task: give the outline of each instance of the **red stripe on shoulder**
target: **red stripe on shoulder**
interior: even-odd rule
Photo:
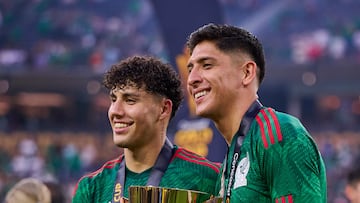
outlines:
[[[284,203],[293,203],[293,198],[292,194],[287,195],[283,196],[282,196],[275,199],[275,203],[281,203],[279,202]]]
[[[79,183],[85,178],[91,178],[102,172],[105,168],[113,168],[116,164],[121,162],[123,158],[123,155],[121,155],[121,156],[115,159],[108,161],[99,169],[91,173],[87,174],[80,178],[75,187],[74,186],[73,194],[74,196],[78,188]]]
[[[268,147],[268,142],[267,142],[265,133],[264,126],[262,122],[260,117],[257,115],[255,118],[260,128],[261,134],[261,136],[265,149],[269,148]]]
[[[288,203],[293,203],[293,199],[292,195],[288,195]]]
[[[282,135],[280,125],[277,117],[273,109],[269,108],[270,115],[271,115],[274,121],[274,123],[275,125],[278,138],[279,143],[281,140],[282,142]]]
[[[273,144],[275,143],[274,136],[272,130],[271,124],[269,118],[266,113],[264,109],[263,109],[260,111],[264,118],[267,126],[270,140],[270,143]]]
[[[111,168],[112,168],[117,164],[121,162],[123,158],[123,155],[115,159],[111,160],[107,162],[99,169],[85,176],[86,177],[91,177],[95,176],[101,172],[106,168],[106,169]]]
[[[219,173],[221,164],[219,163],[215,163],[208,160],[204,157],[198,155],[193,152],[187,150],[183,148],[178,148],[175,153],[173,157],[177,157],[184,160],[201,165],[206,166],[212,169],[217,173]]]

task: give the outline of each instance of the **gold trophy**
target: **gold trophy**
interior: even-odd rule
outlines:
[[[169,188],[149,186],[130,186],[129,189],[129,203],[200,203],[207,202],[207,200],[210,200],[211,195],[207,193],[198,191],[188,190],[173,188]]]

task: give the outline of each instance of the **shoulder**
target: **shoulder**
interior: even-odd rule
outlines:
[[[118,167],[117,166],[119,165],[123,158],[123,156],[121,156],[117,158],[112,160],[107,161],[102,167],[95,171],[87,174],[80,178],[75,187],[74,192],[75,194],[79,187],[84,187],[89,186],[90,183],[94,181],[99,181],[102,179],[107,177],[107,174],[114,172],[116,172]]]
[[[251,132],[251,144],[253,156],[258,157],[259,165],[268,165],[262,170],[267,171],[278,171],[279,167],[284,169],[287,167],[293,174],[295,170],[298,171],[310,170],[317,174],[325,172],[322,159],[320,153],[316,144],[307,130],[297,118],[289,114],[276,111],[270,108],[263,108],[258,114],[255,119],[257,121],[252,123]]]
[[[116,169],[116,166],[122,161],[123,157],[124,156],[121,156],[117,158],[106,162],[101,168],[95,171],[84,176],[83,178],[93,178],[99,176],[99,175],[104,173],[106,171],[113,170],[111,169]]]
[[[211,169],[217,173],[219,173],[221,164],[216,162],[213,162],[209,160],[204,157],[197,154],[186,149],[181,147],[177,147],[173,157],[172,160],[179,160],[190,164],[199,166],[199,167]]]
[[[271,108],[262,108],[256,116],[253,123],[253,129],[257,132],[258,137],[265,149],[269,148],[270,146],[280,144],[284,144],[288,142],[299,140],[298,138],[305,137],[309,138],[309,134],[305,128],[299,120],[299,119],[289,114],[277,111]]]

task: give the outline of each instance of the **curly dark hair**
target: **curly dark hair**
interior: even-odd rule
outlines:
[[[173,118],[183,99],[184,95],[180,78],[174,68],[168,63],[164,63],[159,59],[149,56],[134,56],[125,59],[116,64],[112,65],[110,69],[105,73],[104,77],[103,84],[107,89],[112,90],[119,87],[122,88],[126,86],[130,86],[138,88],[143,88],[149,93],[163,96],[171,100],[173,104],[172,109],[171,118]]]
[[[259,83],[262,83],[265,73],[265,60],[263,48],[261,42],[251,33],[245,29],[229,25],[224,24],[222,25],[210,23],[201,27],[190,34],[187,40],[186,44],[190,51],[191,55],[196,45],[204,41],[209,41],[214,42],[215,46],[220,50],[224,52],[239,51],[249,54],[253,59],[259,68]]]

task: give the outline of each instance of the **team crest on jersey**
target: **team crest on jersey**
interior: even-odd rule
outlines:
[[[241,186],[245,186],[247,185],[247,181],[246,177],[248,173],[250,166],[250,164],[249,155],[247,151],[246,157],[243,158],[238,165],[236,170],[235,177],[234,188],[241,187]]]

